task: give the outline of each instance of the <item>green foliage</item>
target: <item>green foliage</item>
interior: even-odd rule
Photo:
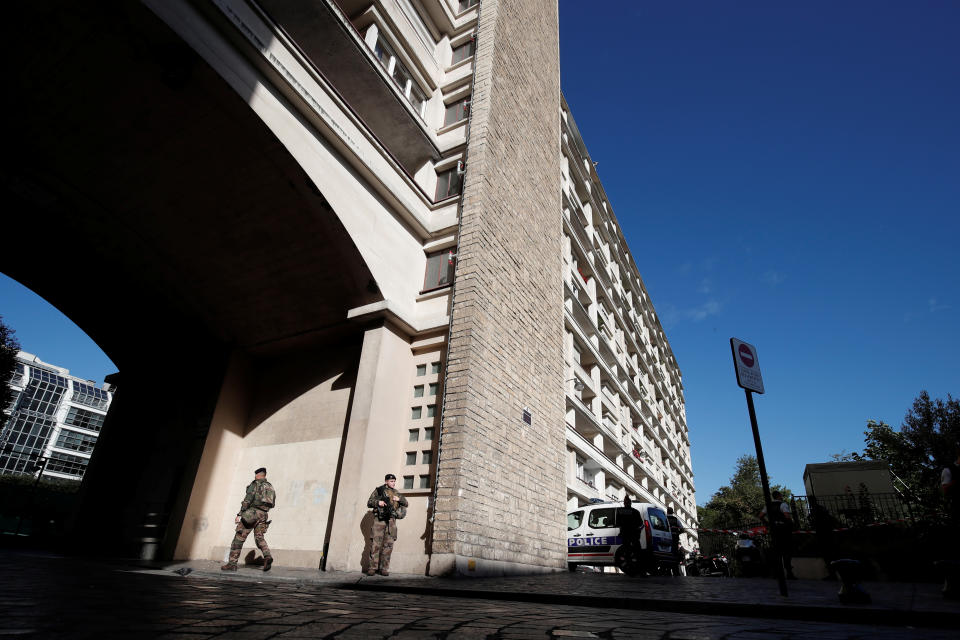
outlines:
[[[960,402],[948,393],[946,402],[940,399],[932,400],[926,391],[922,391],[906,414],[899,432],[884,422],[868,421],[865,435],[865,447],[862,454],[853,454],[856,460],[882,460],[888,462],[893,472],[907,485],[910,496],[915,502],[929,510],[941,509],[941,497],[939,493],[940,473],[945,466],[956,459],[958,443],[960,443]]]
[[[742,455],[737,459],[735,472],[730,480],[730,484],[720,487],[705,506],[698,508],[698,518],[700,526],[704,528],[734,528],[759,521],[759,512],[764,508],[764,500],[758,462],[754,455]],[[788,502],[793,493],[784,486],[771,484],[771,492],[780,491]]]
[[[16,363],[16,354],[21,348],[15,337],[15,331],[4,323],[0,315],[0,411],[6,409],[13,400],[13,393],[8,384],[13,374]],[[0,423],[6,422],[0,413]]]

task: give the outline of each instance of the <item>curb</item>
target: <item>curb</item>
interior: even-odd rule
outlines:
[[[919,611],[871,608],[866,606],[833,607],[812,605],[727,602],[707,602],[703,601],[569,595],[547,593],[449,589],[366,583],[346,584],[340,583],[335,588],[348,590],[477,599],[598,608],[610,608],[717,616],[781,619],[904,627],[941,628],[960,628],[960,613],[937,611]]]

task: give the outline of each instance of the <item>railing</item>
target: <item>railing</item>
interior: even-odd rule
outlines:
[[[790,504],[797,526],[801,529],[860,527],[875,523],[893,520],[910,520],[913,516],[911,505],[897,493],[873,493],[863,492],[840,495],[818,496],[793,496]]]

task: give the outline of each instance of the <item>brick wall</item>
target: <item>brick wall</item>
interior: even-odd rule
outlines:
[[[430,573],[444,573],[456,567],[460,572],[499,573],[565,566],[565,442],[563,376],[563,288],[561,270],[562,221],[560,195],[558,18],[556,0],[482,0],[478,30],[476,70],[449,350],[432,551],[436,559]],[[521,421],[524,406],[532,411],[532,426]]]

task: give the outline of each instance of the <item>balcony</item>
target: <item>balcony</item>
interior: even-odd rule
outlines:
[[[409,103],[376,59],[347,18],[331,1],[307,3],[296,0],[260,0],[259,5],[311,63],[333,86],[373,133],[390,151],[411,176],[427,161],[439,159],[440,153]]]

